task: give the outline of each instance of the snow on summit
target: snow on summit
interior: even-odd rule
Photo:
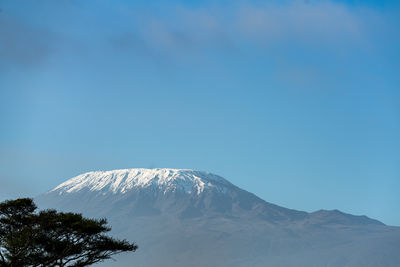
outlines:
[[[61,194],[77,192],[83,190],[119,193],[123,194],[135,188],[146,188],[151,187],[160,189],[165,192],[168,191],[175,191],[179,190],[188,193],[194,192],[198,194],[209,188],[215,189],[221,192],[225,192],[228,187],[233,185],[226,180],[219,176],[206,172],[184,169],[148,169],[137,168],[133,169],[126,169],[107,171],[97,171],[84,173],[68,180],[49,192],[57,192]]]

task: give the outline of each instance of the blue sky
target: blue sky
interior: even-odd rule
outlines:
[[[400,225],[400,62],[399,5],[392,1],[238,1],[152,1],[97,0],[28,1],[2,0],[0,6],[0,199],[37,195],[76,175],[86,171],[141,167],[189,168],[213,172],[272,203],[301,210],[336,209],[355,214],[364,214],[392,225]]]

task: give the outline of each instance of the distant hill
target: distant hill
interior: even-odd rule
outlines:
[[[378,221],[364,216],[357,216],[346,214],[336,210],[330,211],[323,210],[311,213],[284,208],[267,202],[248,192],[237,187],[222,177],[206,172],[190,170],[164,169],[126,169],[110,171],[89,172],[70,179],[48,192],[35,198],[40,208],[55,208],[67,211],[82,212],[86,217],[108,217],[114,235],[139,243],[139,249],[136,253],[118,256],[116,262],[111,261],[103,264],[107,266],[176,267],[232,266],[239,267],[291,266],[302,267],[320,266],[339,267],[351,266],[374,267],[400,267],[400,227],[389,227]]]

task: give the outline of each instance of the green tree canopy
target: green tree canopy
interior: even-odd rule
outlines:
[[[80,214],[76,213],[65,213],[54,210],[47,210],[36,212],[37,208],[32,199],[26,198],[21,199],[11,200],[0,203],[0,266],[20,267],[25,266],[43,266],[78,267],[87,266],[110,258],[114,255],[123,252],[134,251],[138,248],[136,244],[124,240],[120,240],[104,235],[112,229],[107,224],[106,218],[98,220],[85,218]]]

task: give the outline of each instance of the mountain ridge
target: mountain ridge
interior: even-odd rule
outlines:
[[[113,234],[137,242],[141,247],[135,256],[120,256],[117,263],[108,263],[104,266],[131,266],[134,261],[140,266],[147,267],[163,266],[168,267],[202,267],[207,266],[230,267],[300,266],[367,267],[397,267],[400,260],[400,227],[391,227],[371,218],[343,213],[337,210],[328,211],[321,210],[310,213],[286,208],[268,202],[236,186],[220,176],[211,173],[192,170],[166,169],[125,169],[120,170],[84,173],[68,180],[46,193],[36,198],[39,208],[54,208],[66,211],[79,212],[89,217],[108,218],[113,228]]]
[[[219,211],[233,209],[235,204],[245,210],[249,210],[253,209],[259,216],[263,217],[267,220],[278,220],[294,221],[308,217],[316,218],[317,223],[326,223],[326,220],[349,224],[355,223],[366,224],[374,224],[385,225],[381,222],[363,215],[359,216],[349,214],[336,210],[321,210],[313,212],[306,212],[292,209],[284,208],[266,201],[251,193],[237,187],[224,178],[209,172],[189,169],[155,168],[156,169],[136,168],[123,169],[104,171],[93,171],[84,173],[67,180],[45,194],[55,193],[62,195],[74,193],[85,193],[90,192],[98,194],[102,197],[109,194],[126,195],[146,192],[153,196],[160,194],[161,198],[169,193],[191,195],[193,195],[184,201],[198,202],[191,206],[186,207],[186,210],[191,212],[201,205],[206,206],[211,204],[202,203],[200,198],[207,198],[206,194],[213,194],[213,199],[218,198],[219,203],[214,203],[211,205],[219,205]],[[240,199],[230,207],[231,201],[236,198]],[[289,216],[280,216],[284,213],[290,213]],[[245,201],[243,197],[236,197],[240,195],[245,195]],[[212,202],[211,198],[208,202]],[[225,207],[220,203],[224,203]]]

